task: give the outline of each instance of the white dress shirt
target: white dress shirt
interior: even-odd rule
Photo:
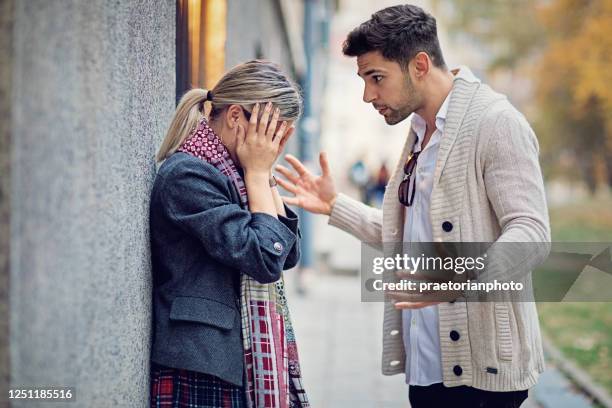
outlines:
[[[430,200],[433,187],[433,181],[440,141],[443,134],[451,93],[449,93],[437,113],[435,122],[436,128],[425,148],[421,149],[427,126],[425,120],[415,112],[411,119],[411,127],[418,137],[413,152],[420,152],[415,170],[412,177],[416,177],[414,201],[410,207],[405,207],[403,240],[407,245],[411,242],[433,242],[433,235],[430,215]],[[406,352],[406,383],[411,385],[426,386],[443,381],[437,305],[414,310],[407,309],[402,311],[403,323],[403,339]],[[479,81],[470,71],[459,68],[457,75],[471,82]]]

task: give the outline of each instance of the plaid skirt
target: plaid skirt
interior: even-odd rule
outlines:
[[[231,384],[211,375],[188,370],[171,368],[151,362],[151,408],[244,408],[246,405],[244,401],[244,388]]]

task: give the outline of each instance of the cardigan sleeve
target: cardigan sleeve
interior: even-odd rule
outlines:
[[[498,113],[490,133],[484,161],[484,180],[487,196],[501,228],[501,235],[487,252],[489,264],[485,275],[486,280],[499,279],[520,278],[531,271],[547,258],[550,248],[550,230],[543,178],[538,159],[539,148],[536,136],[524,117],[513,109]]]
[[[167,208],[170,218],[180,226],[185,232],[198,238],[210,256],[220,262],[232,267],[262,283],[270,283],[278,280],[289,255],[296,241],[296,234],[282,222],[267,213],[252,213],[232,201],[230,191],[231,186],[219,170],[204,161],[184,161],[178,163],[166,176],[162,189],[162,201]]]
[[[354,236],[358,239],[375,247],[380,249],[382,245],[382,210],[368,206],[342,193],[339,193],[333,206],[328,222],[328,224],[336,227]]]

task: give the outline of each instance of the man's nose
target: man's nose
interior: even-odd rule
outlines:
[[[364,89],[363,97],[363,101],[367,103],[370,103],[377,98],[374,92],[367,86],[365,86]]]

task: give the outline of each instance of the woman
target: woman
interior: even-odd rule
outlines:
[[[212,90],[192,89],[182,97],[157,157],[160,166],[153,186],[150,207],[150,226],[153,278],[154,330],[151,363],[151,405],[178,407],[307,407],[308,403],[302,385],[296,345],[284,295],[282,270],[295,266],[299,258],[299,236],[297,215],[282,203],[271,169],[293,131],[292,123],[301,115],[302,103],[298,89],[275,65],[264,61],[251,61],[232,68]],[[211,102],[210,114],[205,118],[205,102]]]

